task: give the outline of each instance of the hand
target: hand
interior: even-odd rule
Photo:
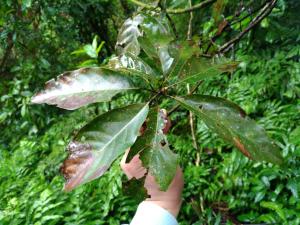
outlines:
[[[182,171],[180,167],[178,167],[174,178],[173,179],[166,192],[162,191],[159,190],[159,186],[156,182],[154,177],[152,175],[148,174],[146,177],[145,183],[144,187],[146,188],[147,192],[150,196],[151,197],[145,200],[149,201],[160,206],[168,211],[176,218],[179,212],[181,205],[182,201],[181,196],[182,198],[182,192],[184,184],[183,175]]]
[[[178,167],[176,174],[167,191],[165,192],[159,190],[159,186],[156,182],[154,177],[152,175],[148,174],[146,177],[144,186],[150,198],[147,198],[146,201],[151,202],[167,210],[176,218],[179,212],[181,205],[182,199],[181,201],[181,196],[183,188],[184,183],[183,178],[183,174],[181,168]],[[121,161],[120,165],[124,173],[127,175],[128,179],[134,178],[139,179],[143,177],[147,173],[146,169],[142,167],[142,163],[140,159],[139,160],[139,155],[134,156],[132,160],[128,163],[125,163],[129,150],[129,148],[124,155]]]

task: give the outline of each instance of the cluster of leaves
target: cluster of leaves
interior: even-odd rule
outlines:
[[[175,175],[177,164],[177,159],[170,150],[167,142],[162,131],[164,124],[159,108],[160,103],[166,98],[172,98],[185,108],[193,112],[203,120],[208,127],[220,135],[223,139],[236,146],[243,154],[252,159],[259,160],[265,160],[273,163],[282,164],[282,158],[277,148],[266,135],[262,128],[246,117],[245,112],[234,103],[222,98],[205,95],[178,96],[177,87],[183,84],[195,84],[200,81],[234,69],[236,64],[224,58],[207,59],[200,53],[198,45],[192,41],[179,40],[172,31],[165,12],[142,12],[132,18],[126,20],[120,30],[116,46],[119,55],[110,59],[105,66],[99,67],[85,68],[62,74],[55,80],[48,81],[44,90],[32,98],[32,103],[46,103],[66,109],[73,110],[91,103],[109,101],[117,94],[135,89],[145,90],[149,92],[149,103],[131,105],[110,111],[97,117],[85,125],[76,135],[68,147],[69,157],[63,165],[62,170],[67,180],[64,190],[70,190],[79,185],[100,177],[109,167],[127,148],[132,147],[127,161],[130,161],[133,156],[139,153],[144,166],[155,178],[162,190],[166,190]],[[138,132],[148,115],[144,136],[138,137]],[[146,55],[144,60],[139,57],[142,51]],[[95,50],[97,44],[93,44]]]
[[[16,2],[7,0],[1,2],[1,44],[0,55],[1,61],[8,46],[7,35],[10,30],[16,32],[13,49],[1,75],[1,110],[0,189],[0,224],[7,224],[118,224],[131,220],[136,204],[121,194],[121,174],[117,164],[113,165],[110,171],[101,178],[82,186],[67,194],[60,191],[64,181],[57,172],[64,157],[63,150],[73,129],[78,129],[88,121],[101,113],[133,103],[141,104],[151,98],[150,92],[137,90],[133,90],[129,93],[114,96],[113,102],[96,104],[81,108],[73,113],[57,110],[53,107],[38,107],[28,105],[33,88],[39,88],[41,83],[64,69],[78,66],[73,57],[67,55],[80,45],[76,37],[90,40],[97,33],[101,40],[105,41],[104,52],[112,51],[112,41],[106,41],[102,27],[109,25],[109,34],[114,34],[116,29],[110,25],[115,24],[114,12],[121,14],[122,9],[113,11],[108,7],[116,5],[116,1],[61,2],[33,1]],[[256,119],[261,126],[265,127],[282,151],[288,167],[281,168],[270,164],[254,163],[236,152],[205,125],[202,120],[196,119],[196,137],[199,147],[198,153],[192,145],[186,111],[180,109],[172,114],[173,128],[168,136],[171,149],[176,152],[185,172],[184,204],[179,218],[180,224],[205,224],[260,223],[299,224],[299,131],[299,44],[297,18],[299,3],[294,1],[278,1],[277,7],[271,15],[270,19],[265,19],[261,26],[257,27],[238,45],[244,49],[235,53],[235,57],[243,62],[235,73],[204,80],[195,93],[206,95],[220,96],[238,103],[251,117]],[[210,41],[206,35],[213,37],[218,31],[208,11],[194,14],[193,27],[200,35],[206,51]],[[189,14],[171,14],[180,38],[185,39]],[[158,75],[163,73],[159,65],[160,59],[156,52],[150,57],[151,52],[142,49],[140,55]],[[35,15],[34,8],[41,9],[41,17],[39,29],[33,30],[33,21],[30,16]],[[174,106],[174,100],[162,98],[152,102],[151,107],[160,102],[162,107],[167,108]],[[229,14],[236,11],[237,1],[225,1],[227,5],[222,12]],[[168,7],[175,8],[189,7],[187,1],[167,1]],[[250,16],[242,23],[235,23],[234,29],[236,33],[248,25]],[[181,84],[174,86],[180,95],[186,93],[186,86]],[[248,16],[247,5],[240,4],[241,17]],[[101,19],[103,12],[108,13],[102,20],[101,29],[90,25],[99,23],[95,20]],[[145,36],[138,36],[138,44],[148,47]],[[132,71],[126,67],[121,69],[132,79]],[[217,43],[231,37],[226,31]],[[132,83],[140,86],[141,80],[134,78]],[[169,89],[165,94],[174,95],[176,91]],[[89,57],[91,47],[83,47]],[[98,60],[92,57],[93,63],[102,61],[98,53]],[[122,51],[122,42],[118,42],[118,49]],[[213,44],[209,49],[212,53],[216,49]],[[19,18],[17,12],[21,11],[24,16]],[[119,1],[126,6],[131,6],[125,1]],[[12,5],[17,8],[10,11]],[[153,76],[146,76],[147,80]]]

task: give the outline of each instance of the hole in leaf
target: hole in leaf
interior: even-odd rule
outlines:
[[[164,140],[163,140],[160,142],[161,146],[165,146],[166,145],[166,141]]]

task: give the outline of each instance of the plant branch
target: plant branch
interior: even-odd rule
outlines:
[[[189,8],[180,9],[182,8],[176,9],[167,9],[166,12],[170,14],[176,14],[189,13],[189,12],[197,10],[203,8],[212,3],[216,1],[217,0],[206,0],[204,1]],[[146,9],[152,10],[156,10],[156,7],[153,6],[139,1],[137,0],[129,0],[133,3]]]
[[[194,116],[192,112],[190,110],[189,113],[189,120],[191,131],[193,146],[196,150],[197,154],[196,161],[196,166],[199,166],[200,162],[200,157],[198,145],[196,136],[195,131]],[[191,93],[190,89],[190,85],[188,83],[187,86],[187,91],[189,96]]]
[[[192,27],[193,15],[193,11],[190,11],[190,17],[188,27],[187,40],[191,40],[192,38]],[[191,0],[189,0],[189,6],[192,7],[192,3]]]
[[[195,87],[191,88],[193,89],[191,90],[189,95],[193,94],[203,82],[203,80],[199,81],[195,86]],[[177,110],[180,106],[180,104],[176,104],[170,111],[169,109],[168,115],[170,115]]]
[[[166,11],[166,16],[170,24],[174,34],[175,34],[175,37],[178,38],[178,33],[174,22],[168,13]]]
[[[237,42],[246,34],[257,25],[266,17],[270,14],[273,8],[274,8],[277,1],[278,0],[272,0],[268,2],[267,2],[263,8],[262,8],[258,14],[250,23],[246,29],[241,32],[235,37],[220,47],[218,51],[220,53],[224,53],[226,52]]]

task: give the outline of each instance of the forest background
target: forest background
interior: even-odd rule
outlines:
[[[133,198],[122,192],[122,182],[124,178],[117,161],[103,177],[67,193],[62,191],[64,179],[58,171],[66,156],[65,147],[71,138],[74,128],[78,129],[86,122],[97,115],[116,107],[143,99],[142,93],[130,93],[119,96],[110,103],[96,103],[73,112],[45,105],[40,106],[31,104],[30,99],[33,93],[41,89],[46,81],[65,71],[87,66],[104,64],[114,54],[118,31],[125,19],[131,16],[137,7],[136,1],[118,0],[43,0],[1,0],[0,5],[0,202],[0,224],[79,224],[119,224],[130,221],[134,214],[137,204]],[[238,69],[232,74],[205,80],[197,90],[198,93],[224,97],[237,103],[246,111],[248,115],[264,127],[280,148],[287,166],[281,167],[266,163],[253,162],[245,157],[210,131],[200,120],[195,119],[195,130],[197,146],[193,145],[188,112],[183,109],[171,114],[171,118],[173,126],[168,136],[173,151],[180,155],[180,163],[184,170],[185,185],[183,206],[178,219],[181,224],[300,224],[300,138],[299,115],[300,77],[300,22],[299,18],[300,2],[296,0],[278,0],[271,14],[244,36],[226,55],[240,62]],[[210,37],[214,24],[208,13],[213,10],[213,5],[203,9],[194,11],[193,36]],[[234,1],[228,1],[222,13],[229,17],[226,13],[232,12],[241,14],[250,9],[254,11],[261,1]],[[189,13],[171,16],[181,35],[186,34],[189,22]],[[188,1],[174,0],[168,3],[170,8],[186,8]],[[242,29],[252,20],[250,16],[236,23]],[[174,106],[166,104],[167,111]],[[143,1],[148,4],[154,1]],[[196,4],[202,1],[191,1]]]

